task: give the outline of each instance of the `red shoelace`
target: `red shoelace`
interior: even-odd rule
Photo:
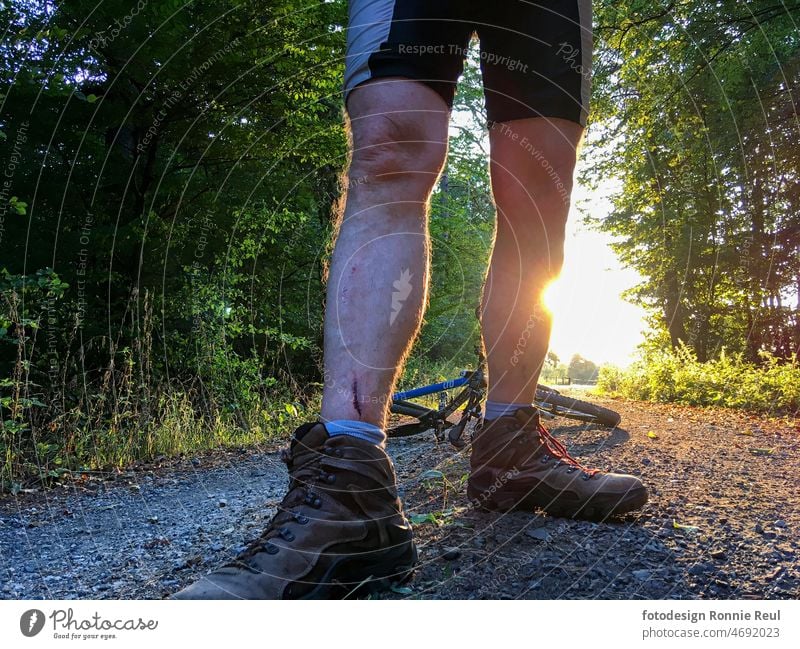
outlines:
[[[580,470],[590,478],[599,472],[599,469],[590,469],[584,466],[570,455],[565,446],[552,435],[540,421],[537,424],[537,429],[540,439],[545,447],[548,451],[550,456],[558,460],[558,462],[568,465]]]

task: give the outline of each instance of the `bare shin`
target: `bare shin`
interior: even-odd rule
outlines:
[[[354,89],[348,101],[351,136],[351,159],[346,183],[347,193],[328,278],[324,339],[325,383],[322,406],[323,420],[345,419],[358,420],[384,427],[391,390],[407,353],[419,329],[427,295],[429,256],[427,209],[430,195],[446,156],[448,109],[443,100],[427,86],[410,80],[379,79]]]

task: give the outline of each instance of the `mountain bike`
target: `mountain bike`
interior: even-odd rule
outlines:
[[[388,437],[402,437],[419,434],[432,429],[440,440],[444,439],[446,431],[449,442],[458,449],[467,445],[462,438],[467,424],[473,419],[479,419],[482,413],[481,404],[485,396],[487,385],[484,369],[462,371],[460,377],[395,393],[389,412],[413,418],[417,421],[399,423],[387,430]],[[614,428],[620,423],[621,417],[617,412],[591,403],[563,395],[555,389],[542,385],[537,385],[534,405],[546,419],[562,417]],[[410,400],[431,395],[438,395],[438,407],[435,409]],[[459,390],[450,396],[449,392]]]

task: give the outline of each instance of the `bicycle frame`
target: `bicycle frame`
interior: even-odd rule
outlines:
[[[395,393],[392,398],[393,401],[401,401],[437,393],[463,386],[469,384],[469,377],[462,375],[462,377],[405,391]]]
[[[438,438],[442,438],[445,430],[450,428],[449,439],[452,444],[460,448],[466,445],[460,438],[469,419],[481,417],[481,403],[485,394],[486,381],[482,370],[471,371],[465,370],[460,377],[433,384],[395,393],[392,400],[390,412],[416,418],[419,422],[400,425],[392,429],[392,437],[399,437],[417,434],[433,428]],[[465,388],[437,410],[408,401],[410,399],[439,393],[458,388]],[[448,418],[464,404],[462,416],[458,422],[452,422]]]

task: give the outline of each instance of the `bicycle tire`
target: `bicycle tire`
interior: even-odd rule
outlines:
[[[541,396],[537,394],[537,400],[551,405],[586,414],[592,416],[599,424],[613,428],[620,424],[621,418],[620,414],[612,410],[584,401],[565,396],[548,390],[542,390]]]

